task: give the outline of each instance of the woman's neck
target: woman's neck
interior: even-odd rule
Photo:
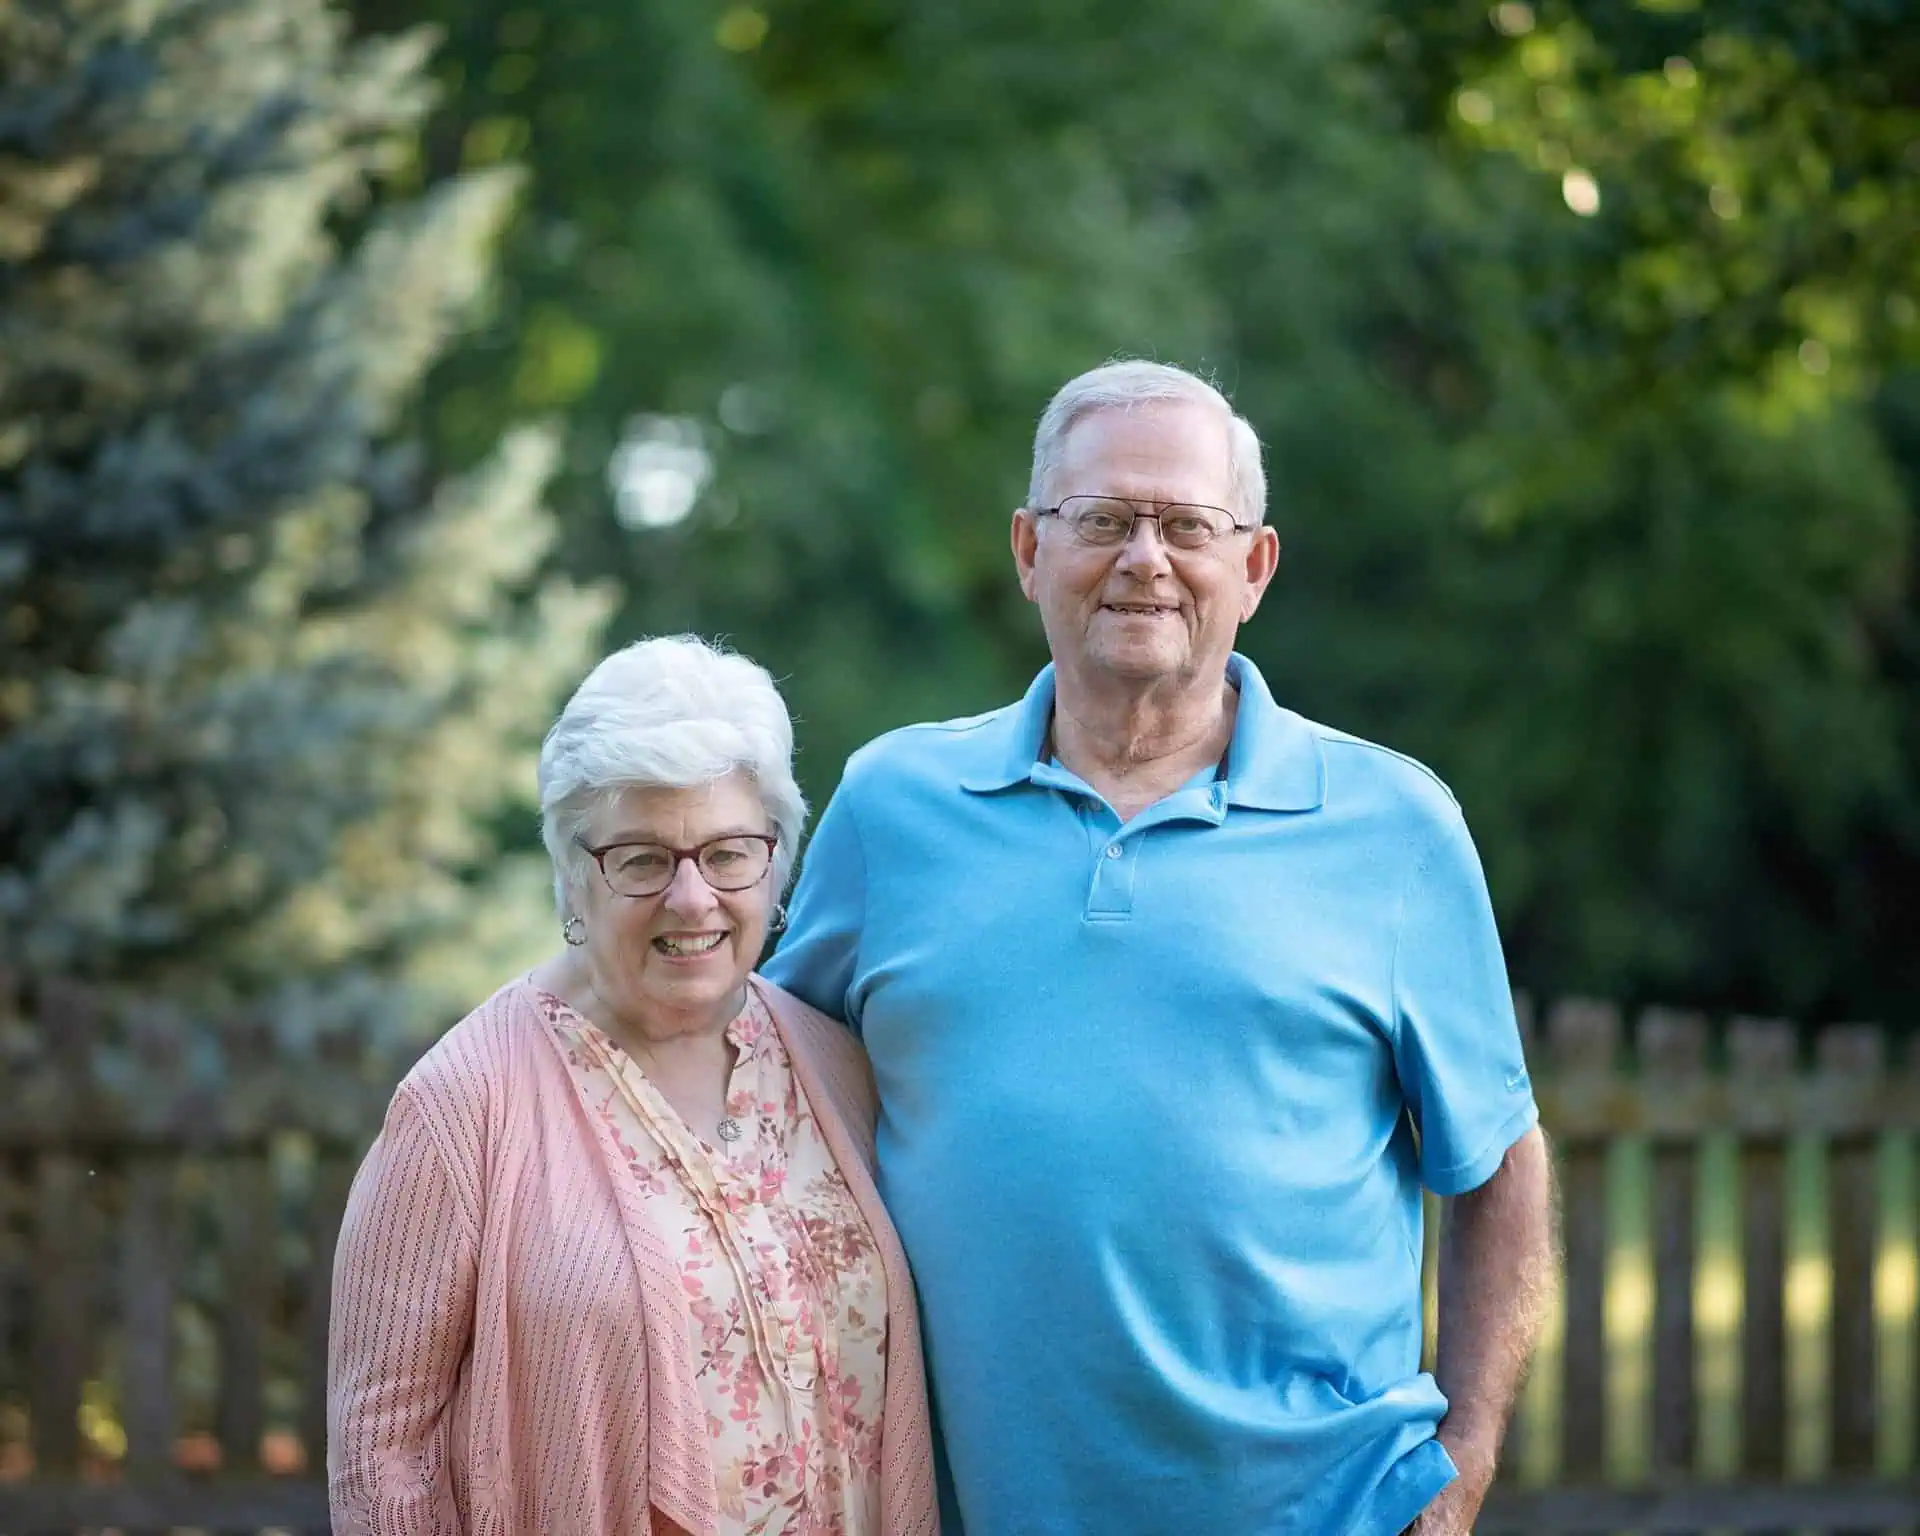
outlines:
[[[553,993],[636,1057],[665,1059],[677,1056],[701,1056],[724,1036],[727,1028],[746,1006],[748,986],[744,983],[719,1004],[680,1009],[655,1004],[621,1003],[609,998],[596,984],[591,969],[577,953],[569,950],[537,968],[531,978],[536,986]]]
[[[584,962],[570,950],[537,969],[530,977],[534,985],[558,996],[628,1055],[695,1133],[712,1143],[724,1111],[727,1089],[738,1055],[727,1034],[727,1027],[746,1005],[745,984],[723,1006],[695,1011],[618,1009],[605,999]]]

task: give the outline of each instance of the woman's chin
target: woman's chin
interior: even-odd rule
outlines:
[[[745,985],[749,968],[741,965],[728,945],[707,955],[691,957],[665,956],[656,951],[649,955],[645,973],[646,991],[675,1006],[704,1002],[719,1003],[734,995]]]

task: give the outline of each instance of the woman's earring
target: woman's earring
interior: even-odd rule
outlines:
[[[562,926],[563,939],[570,947],[581,947],[586,943],[584,920],[577,915],[567,917]]]
[[[776,903],[773,910],[770,923],[770,933],[780,933],[786,926],[788,915],[786,907],[782,904]]]

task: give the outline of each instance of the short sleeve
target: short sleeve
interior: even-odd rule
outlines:
[[[1538,1120],[1513,1008],[1512,995],[1481,864],[1463,820],[1450,806],[1407,886],[1394,960],[1395,1062],[1404,1097],[1420,1137],[1421,1181],[1438,1195],[1451,1196],[1477,1188],[1497,1170],[1507,1150]]]
[[[866,899],[866,868],[848,777],[844,778],[820,818],[807,849],[789,907],[788,924],[776,951],[763,968],[766,977],[820,1011],[846,1023],[857,1035],[861,1026],[853,986]]]

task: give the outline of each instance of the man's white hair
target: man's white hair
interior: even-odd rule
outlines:
[[[1052,504],[1050,487],[1064,454],[1067,437],[1075,424],[1098,410],[1128,410],[1148,403],[1191,402],[1219,409],[1228,425],[1230,487],[1235,504],[1226,509],[1242,522],[1261,523],[1265,519],[1267,487],[1260,442],[1252,427],[1213,384],[1194,374],[1174,366],[1138,359],[1115,360],[1079,375],[1060,388],[1043,411],[1036,431],[1027,506],[1034,509]]]
[[[778,839],[771,876],[774,897],[785,895],[807,809],[792,771],[793,732],[788,710],[769,672],[752,661],[688,634],[640,640],[604,657],[577,689],[544,739],[538,773],[543,842],[553,863],[556,901],[563,917],[571,912],[570,900],[594,872],[594,861],[579,845],[595,815],[624,790],[705,786],[739,770],[752,779]]]

